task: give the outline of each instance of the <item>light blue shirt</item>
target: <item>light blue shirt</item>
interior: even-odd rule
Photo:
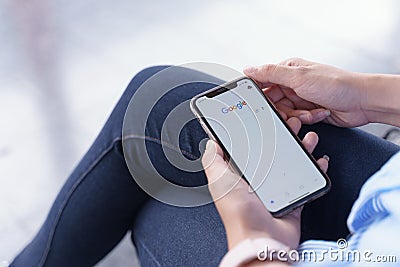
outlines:
[[[298,249],[300,260],[295,267],[315,266],[317,264],[325,266],[400,266],[400,152],[392,157],[379,171],[369,178],[362,188],[359,196],[353,206],[347,221],[348,227],[351,233],[351,237],[346,240],[340,240],[337,242],[332,242],[316,240],[309,240],[301,244]]]

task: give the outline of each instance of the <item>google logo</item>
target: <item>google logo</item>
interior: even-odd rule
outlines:
[[[221,109],[222,113],[226,114],[227,113],[231,111],[233,111],[237,109],[242,109],[243,107],[244,106],[248,104],[243,100],[241,101],[240,101],[235,105],[227,107],[224,107]]]

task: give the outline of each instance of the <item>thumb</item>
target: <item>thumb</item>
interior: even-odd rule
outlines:
[[[224,159],[224,155],[222,150],[218,144],[211,140],[208,140],[206,146],[202,159],[202,164],[209,183],[215,182],[218,178],[225,174],[228,168],[227,164]]]
[[[255,66],[248,67],[244,69],[244,74],[258,82],[265,84],[269,84],[269,83],[282,85],[293,89],[295,79],[298,73],[298,67],[287,66],[283,65],[275,64],[267,64],[261,66],[253,67]]]
[[[209,140],[207,143],[206,148],[202,160],[203,167],[208,181],[208,185],[209,189],[214,201],[218,200],[227,195],[230,197],[226,197],[224,200],[220,200],[224,203],[233,197],[234,194],[228,194],[239,184],[242,190],[239,190],[239,192],[243,190],[248,193],[247,185],[241,177],[231,171],[228,166],[223,157],[223,152],[219,145],[213,141]]]

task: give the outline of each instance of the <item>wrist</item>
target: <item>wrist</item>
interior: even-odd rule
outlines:
[[[243,241],[247,239],[264,238],[272,238],[272,236],[266,232],[265,231],[247,230],[246,230],[242,227],[235,227],[227,229],[226,229],[228,245],[228,249],[230,250],[231,249]]]
[[[228,249],[232,248],[242,241],[247,239],[266,238],[271,238],[283,243],[294,249],[298,247],[300,239],[300,217],[296,218],[287,225],[279,219],[263,222],[260,220],[247,216],[244,218],[233,218],[224,221],[224,226],[226,231],[228,244]]]
[[[400,107],[398,104],[400,100],[400,75],[371,74],[358,74],[361,81],[360,91],[361,89],[361,107],[369,122],[376,122],[389,124],[399,126],[400,124]]]
[[[282,266],[282,262],[285,266],[291,262],[290,254],[291,252],[291,248],[284,244],[274,239],[270,238],[249,238],[242,241],[229,251],[224,257],[221,262],[219,266],[222,267],[255,266]]]

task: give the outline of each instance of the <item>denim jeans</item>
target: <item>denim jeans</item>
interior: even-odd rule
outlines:
[[[157,66],[140,71],[132,80],[94,143],[67,180],[53,204],[45,222],[35,237],[20,253],[10,265],[15,267],[44,266],[93,266],[117,245],[127,232],[131,231],[132,240],[136,246],[142,266],[216,266],[227,251],[226,237],[223,225],[214,205],[209,204],[193,208],[184,208],[167,205],[151,198],[135,183],[126,165],[122,149],[122,125],[125,111],[131,98],[139,86],[151,76],[167,67]],[[315,239],[335,240],[349,234],[346,224],[348,214],[365,180],[382,166],[400,148],[394,144],[356,129],[344,129],[321,123],[310,126],[303,126],[300,136],[311,130],[319,135],[320,141],[313,154],[317,159],[326,153],[331,158],[328,173],[332,181],[332,189],[327,195],[305,206],[302,217],[302,240]],[[211,84],[199,82],[195,85],[182,85],[171,94],[165,96],[163,109],[157,110],[145,132],[152,138],[146,141],[150,154],[158,168],[172,181],[178,184],[191,185],[206,184],[206,179],[203,172],[193,173],[178,170],[164,157],[159,140],[161,126],[164,118],[174,106],[211,87]],[[180,150],[196,157],[200,155],[198,142],[207,136],[197,122],[193,120],[184,127],[182,136],[179,140]],[[189,70],[188,75],[198,76],[203,74]]]

